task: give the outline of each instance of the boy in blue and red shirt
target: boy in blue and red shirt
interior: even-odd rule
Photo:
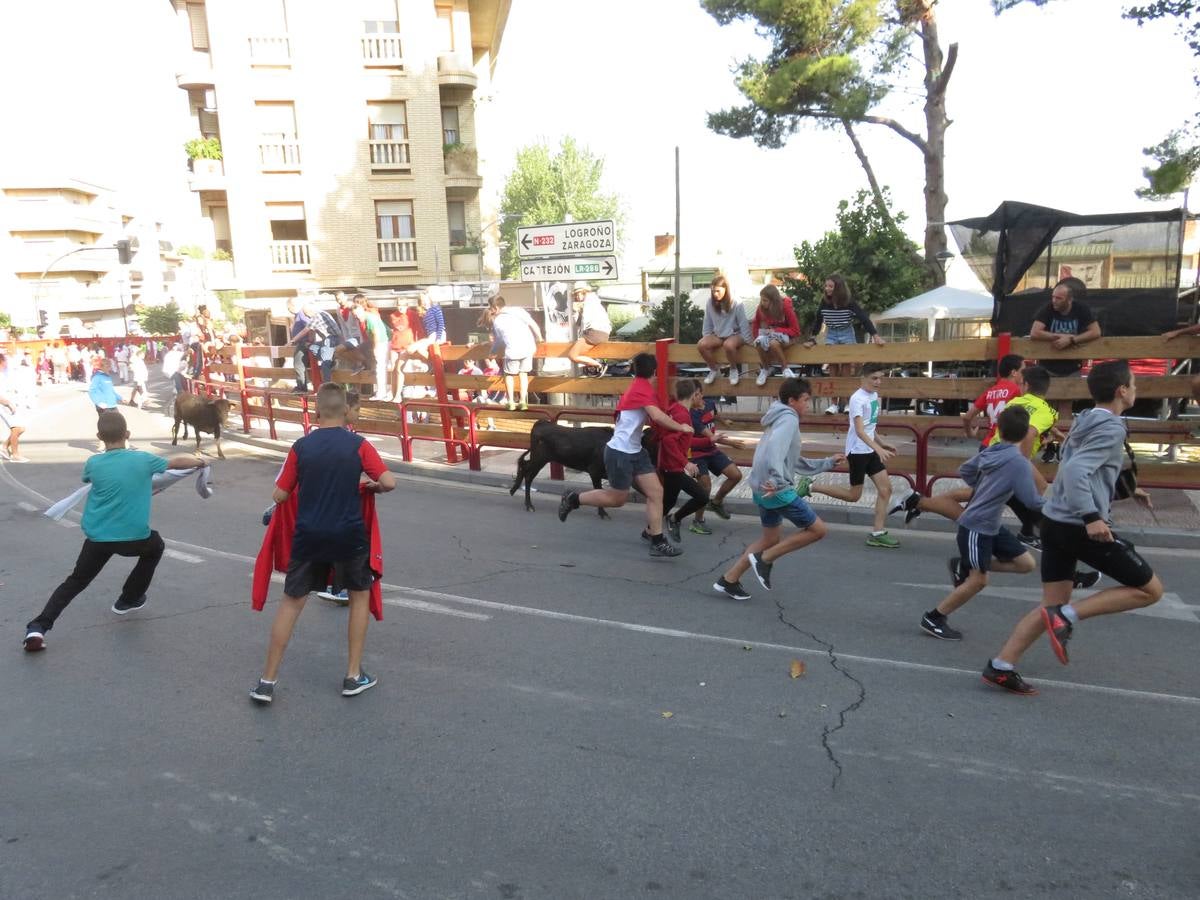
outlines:
[[[277,480],[272,499],[282,505],[297,490],[296,513],[282,600],[273,621],[265,668],[250,698],[260,703],[271,703],[278,669],[295,625],[310,591],[324,589],[331,569],[336,583],[349,590],[348,661],[342,696],[354,696],[374,686],[378,681],[360,668],[369,614],[370,593],[378,565],[372,558],[371,545],[360,499],[360,479],[365,474],[364,490],[381,493],[393,490],[396,482],[370,442],[346,429],[347,398],[340,384],[323,384],[317,395],[318,428],[293,444]]]
[[[709,499],[709,492],[696,479],[700,470],[690,458],[693,447],[712,448],[712,440],[706,436],[696,436],[693,431],[668,430],[656,424],[654,428],[658,439],[658,455],[657,466],[663,486],[664,529],[677,544],[681,541],[681,522],[689,516],[704,508]],[[685,378],[676,380],[674,398],[665,411],[667,416],[677,423],[690,426],[693,422],[688,408],[702,392],[696,380]],[[691,499],[672,515],[671,512],[681,492],[688,494]]]

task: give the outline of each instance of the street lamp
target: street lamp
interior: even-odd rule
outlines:
[[[950,265],[955,257],[955,254],[947,250],[943,250],[938,252],[935,256],[936,261],[940,267],[944,275],[946,274]]]

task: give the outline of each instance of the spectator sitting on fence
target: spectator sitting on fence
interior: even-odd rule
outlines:
[[[498,295],[489,299],[487,308],[480,318],[480,324],[489,327],[493,336],[492,352],[502,345],[504,349],[504,376],[506,392],[506,403],[508,410],[527,410],[529,377],[537,347],[543,340],[542,331],[524,308],[507,306],[503,297]],[[519,379],[519,402],[514,399],[514,379]]]
[[[773,285],[767,285],[760,292],[760,302],[751,324],[754,344],[760,359],[760,370],[755,384],[765,386],[772,363],[782,367],[783,378],[795,378],[795,374],[788,365],[785,353],[787,348],[799,336],[799,325],[790,299],[786,297]]]
[[[717,356],[718,351],[723,349],[730,367],[729,381],[732,386],[736,386],[740,378],[738,355],[742,347],[751,341],[751,329],[743,305],[732,295],[727,278],[718,274],[711,281],[710,294],[704,315],[702,336],[696,348],[710,369],[702,382],[706,385],[712,385],[719,374],[721,363]]]
[[[568,357],[571,362],[594,369],[584,374],[603,375],[608,368],[604,363],[588,354],[591,348],[608,341],[612,330],[611,321],[599,297],[587,282],[574,282],[572,290],[572,301],[579,316],[579,337],[568,351]]]
[[[1068,277],[1060,280],[1053,289],[1050,302],[1036,314],[1029,336],[1031,340],[1049,343],[1055,350],[1063,350],[1095,341],[1101,337],[1101,328],[1090,308],[1082,302],[1088,292],[1085,283],[1077,277]],[[1038,362],[1055,377],[1077,377],[1081,371],[1083,359],[1046,359]],[[1059,400],[1057,407],[1059,418],[1064,417],[1071,409],[1071,400]]]
[[[375,301],[368,301],[363,294],[356,294],[354,298],[354,313],[365,336],[364,350],[368,354],[367,362],[374,371],[375,377],[373,399],[387,402],[391,400],[388,382],[389,335]]]
[[[389,314],[388,319],[391,329],[388,353],[388,374],[389,378],[388,389],[393,400],[398,401],[402,397],[403,379],[403,363],[407,358],[407,350],[416,340],[407,309],[397,309]]]
[[[420,315],[424,336],[419,337],[408,349],[409,355],[414,355],[426,360],[430,358],[429,346],[449,343],[446,330],[444,315],[440,306],[433,301],[428,291],[423,291],[418,295],[417,308]]]

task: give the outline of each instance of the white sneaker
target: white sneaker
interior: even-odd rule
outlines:
[[[797,376],[795,372],[789,367],[784,367],[781,373],[783,378],[796,378]]]
[[[712,385],[715,381],[718,375],[718,370],[710,368],[703,380],[704,385]]]
[[[825,415],[834,415],[839,414],[840,411],[838,406],[835,404],[830,404],[825,410]]]
[[[732,367],[730,371],[729,380],[731,386],[737,386],[740,380],[740,369],[737,367]]]
[[[768,375],[768,369],[764,368],[760,368],[759,373],[756,379],[756,385],[761,387],[767,383]]]

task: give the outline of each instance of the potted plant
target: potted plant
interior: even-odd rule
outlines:
[[[218,138],[195,138],[186,142],[184,146],[191,163],[191,168],[194,174],[223,175],[222,152],[221,145]]]
[[[445,171],[447,175],[472,176],[477,175],[478,158],[475,150],[459,142],[444,144]]]
[[[480,247],[471,241],[464,245],[451,247],[449,252],[450,256],[451,271],[460,274],[476,274],[479,268]]]

